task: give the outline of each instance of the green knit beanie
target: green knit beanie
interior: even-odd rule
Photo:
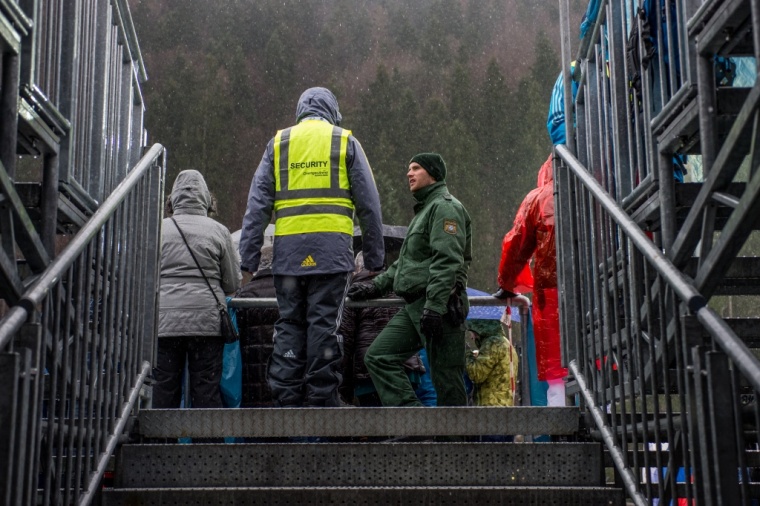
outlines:
[[[417,163],[421,166],[437,181],[445,181],[447,171],[445,162],[439,153],[421,153],[414,156],[409,163]]]

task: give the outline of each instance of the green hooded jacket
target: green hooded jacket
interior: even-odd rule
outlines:
[[[465,298],[464,289],[467,285],[467,274],[472,258],[471,219],[463,205],[449,193],[445,182],[437,182],[412,193],[416,201],[415,215],[410,224],[397,261],[385,272],[375,278],[373,282],[384,294],[393,291],[407,300],[425,295],[426,301],[424,307],[443,315],[452,289],[458,284],[461,288],[461,296]]]
[[[478,334],[477,344],[479,348],[477,358],[472,352],[468,352],[466,359],[466,371],[474,386],[474,401],[477,406],[514,406],[514,389],[512,383],[516,376],[517,370],[517,353],[503,334],[499,321],[495,320],[467,320],[468,329]]]

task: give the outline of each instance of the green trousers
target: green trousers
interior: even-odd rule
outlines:
[[[465,340],[464,329],[462,325],[454,327],[444,320],[444,332],[441,339],[428,343],[420,331],[420,319],[425,302],[424,298],[407,305],[394,316],[368,349],[364,360],[378,394],[384,406],[423,406],[417,398],[403,366],[405,361],[424,346],[427,352],[431,368],[431,378],[437,394],[437,406],[465,406],[467,401],[463,378],[465,359]]]

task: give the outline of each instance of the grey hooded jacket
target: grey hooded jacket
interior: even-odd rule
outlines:
[[[162,222],[162,239],[158,336],[220,336],[220,321],[216,302],[172,220],[168,218]],[[240,286],[240,272],[229,231],[226,227],[207,216],[211,196],[202,175],[196,170],[185,170],[178,175],[173,186],[171,197],[174,218],[181,229],[220,301],[225,303],[225,293],[233,293]]]
[[[277,236],[275,231],[272,271],[276,275],[328,274],[354,271],[353,238],[343,233],[313,233],[282,236]],[[369,270],[380,270],[384,262],[384,249],[380,200],[369,163],[359,141],[351,135],[348,139],[347,154],[347,169],[352,198],[363,237],[362,246],[365,264]],[[274,138],[269,142],[254,176],[249,193],[247,209],[243,220],[240,244],[241,269],[253,273],[259,268],[260,254],[265,227],[270,223],[275,200]],[[316,87],[306,90],[299,99],[296,114],[297,122],[310,118],[320,119],[337,126],[341,120],[337,99],[328,89]],[[301,264],[309,254],[316,260],[317,265],[305,271]]]

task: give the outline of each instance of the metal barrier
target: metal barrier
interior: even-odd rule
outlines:
[[[562,146],[556,148],[561,161],[557,168],[561,204],[572,209],[562,240],[573,244],[572,265],[566,267],[563,277],[564,312],[575,315],[571,324],[565,316],[564,352],[573,375],[580,383],[583,402],[594,419],[635,504],[648,504],[654,497],[667,503],[674,497],[700,501],[718,492],[724,504],[743,504],[758,491],[751,492],[748,469],[760,419],[755,395],[760,386],[760,362],[668,259],[619,207],[580,163]],[[745,434],[743,423],[755,429]]]
[[[3,386],[0,397],[0,497],[4,504],[88,504],[93,498],[108,461],[126,425],[154,357],[161,222],[165,173],[165,149],[156,143],[55,260],[0,322],[0,376]]]
[[[760,89],[756,81],[736,88],[718,72],[721,59],[760,55],[757,3],[746,1],[633,0],[591,2],[599,8],[577,50],[577,74],[570,76],[571,44],[568,0],[560,0],[565,98],[569,145],[555,146],[555,200],[563,357],[576,381],[581,402],[597,426],[591,433],[605,442],[621,479],[635,504],[750,504],[760,498],[756,475],[760,409],[757,398],[760,381],[760,362],[741,337],[752,337],[758,318],[740,322],[722,320],[706,303],[720,286],[755,224],[760,197],[760,177],[756,168],[756,130]],[[677,161],[685,155],[703,167],[705,175],[692,173],[693,184],[680,183]],[[753,161],[746,181],[728,190],[746,155]],[[747,276],[730,293],[755,294],[757,289]],[[576,97],[572,96],[571,79],[579,85]]]
[[[34,23],[32,40],[22,42],[31,48],[23,53],[20,78],[21,100],[50,127],[54,134],[50,141],[60,141],[60,149],[52,142],[43,148],[43,143],[34,143],[43,152],[49,150],[58,160],[58,180],[71,197],[91,206],[108,196],[140,158],[143,141],[143,103],[140,86],[147,78],[127,0],[110,1],[86,0],[74,2],[55,0],[24,0],[20,5]]]
[[[570,151],[591,171],[602,186],[617,202],[629,207],[649,198],[657,191],[656,182],[661,179],[660,167],[670,164],[660,162],[657,151],[657,134],[666,120],[675,113],[682,98],[696,95],[693,49],[686,41],[685,21],[694,11],[693,2],[668,1],[666,9],[662,0],[651,0],[651,12],[644,12],[644,0],[606,1],[595,2],[598,10],[575,55],[571,54],[568,0],[559,0],[561,12],[565,110],[573,110],[575,122],[568,123],[568,139],[575,137],[577,142],[568,144]],[[573,101],[571,84],[574,80],[579,88]],[[576,60],[577,70],[571,74],[570,61]],[[677,146],[685,153],[688,146]],[[653,44],[646,35],[654,37]]]
[[[79,230],[140,159],[147,141],[144,126],[144,104],[140,86],[147,78],[126,0],[0,0],[0,191],[12,199],[0,211],[2,242],[0,257],[7,256],[0,264],[0,297],[13,306],[28,283],[23,279],[33,274],[40,274],[56,251],[57,234],[61,231],[72,235]],[[16,265],[16,247],[22,250],[29,265]]]
[[[519,368],[520,381],[518,387],[519,398],[522,406],[530,406],[530,387],[529,370],[524,361],[528,344],[526,327],[523,323],[529,316],[531,304],[530,299],[521,295],[506,300],[500,299],[490,296],[468,296],[470,307],[477,306],[515,306],[519,308],[521,318],[519,352],[521,360]],[[228,303],[229,307],[241,309],[252,308],[277,308],[277,298],[231,298]],[[401,307],[407,303],[403,299],[396,297],[389,297],[362,301],[346,300],[345,306],[350,308],[373,307]]]

